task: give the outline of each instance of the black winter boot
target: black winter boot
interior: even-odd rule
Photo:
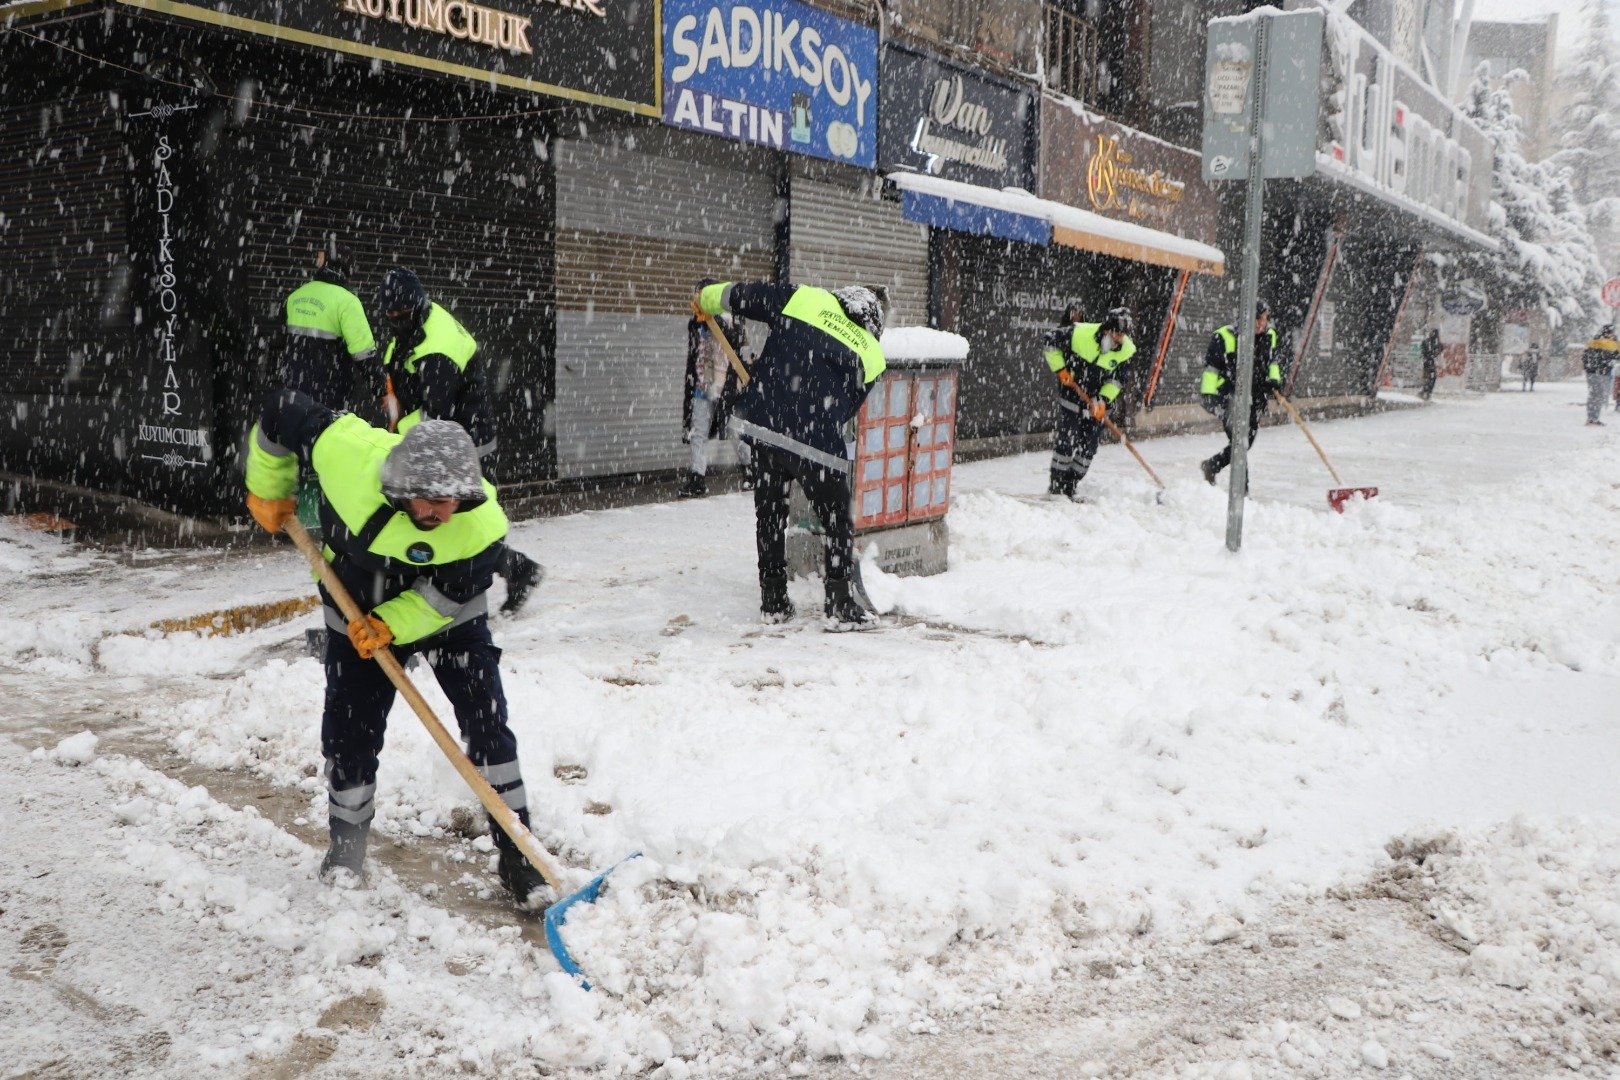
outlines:
[[[334,818],[329,821],[330,846],[321,863],[318,875],[322,881],[331,883],[339,870],[345,870],[364,880],[364,864],[371,823],[355,824]]]
[[[787,574],[779,575],[761,576],[761,615],[767,623],[781,623],[789,621],[794,617],[796,610],[788,594],[788,581]]]
[[[499,853],[497,871],[501,884],[513,898],[516,907],[524,911],[539,911],[549,905],[546,895],[547,884],[543,876],[526,858],[511,839],[493,819],[489,819],[489,827]],[[529,828],[529,816],[526,809],[519,809],[516,814],[525,828]]]
[[[515,905],[522,911],[542,911],[548,904],[546,896],[547,884],[538,870],[514,847],[502,846],[499,851],[498,876],[502,885],[512,897]]]
[[[876,624],[876,617],[855,598],[849,579],[827,579],[824,612],[829,621],[827,629],[831,632],[842,632],[867,628]]]
[[[1048,494],[1056,496],[1061,495],[1066,495],[1065,486],[1068,475],[1066,471],[1054,470],[1050,470]]]
[[[1216,485],[1218,471],[1212,459],[1205,459],[1200,464],[1200,470],[1205,482],[1212,486]]]
[[[706,476],[694,472],[687,474],[677,492],[677,497],[681,499],[706,497],[707,493]]]

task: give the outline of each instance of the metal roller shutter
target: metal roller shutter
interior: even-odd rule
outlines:
[[[539,479],[549,470],[540,417],[549,394],[553,257],[550,166],[529,138],[510,130],[448,124],[309,126],[266,111],[233,132],[220,175],[223,205],[234,217],[233,230],[240,239],[241,305],[247,317],[253,380],[261,393],[279,368],[286,294],[310,277],[314,247],[326,232],[335,232],[354,249],[357,266],[351,286],[370,310],[375,289],[388,267],[403,264],[417,270],[433,299],[452,311],[479,342],[479,356],[495,393],[503,482]]]
[[[67,97],[55,103],[0,109],[0,242],[5,249],[9,272],[0,277],[0,304],[13,331],[0,337],[0,387],[11,394],[80,393],[103,395],[128,382],[128,366],[114,360],[132,320],[127,301],[128,186],[117,179],[128,174],[127,155],[106,93]]]
[[[882,284],[889,288],[888,320],[892,325],[927,326],[928,320],[929,263],[927,227],[904,219],[898,202],[885,201],[865,191],[794,176],[791,187],[791,245],[790,278],[794,283],[830,287],[854,284]]]
[[[655,156],[615,146],[569,141],[557,146],[557,395],[555,434],[560,477],[584,477],[672,469],[686,462],[681,426],[688,303],[698,280],[706,275],[744,280],[769,280],[774,262],[775,185],[767,170],[750,172],[663,155]]]

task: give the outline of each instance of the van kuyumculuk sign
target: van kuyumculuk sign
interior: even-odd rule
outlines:
[[[883,51],[880,84],[879,146],[880,172],[903,168],[996,189],[1006,187],[1031,188],[1033,163],[1029,137],[1033,95],[987,80],[944,61],[890,46]]]
[[[663,119],[669,125],[802,154],[867,167],[875,164],[877,121],[877,36],[874,30],[790,0],[752,0],[748,3],[728,3],[711,0],[666,0],[663,10]]]

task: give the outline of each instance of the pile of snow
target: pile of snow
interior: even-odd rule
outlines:
[[[951,332],[925,327],[892,327],[884,331],[881,344],[885,360],[966,360],[969,353],[969,344],[965,337]]]
[[[1427,859],[1436,926],[1483,955],[1467,962],[1482,990],[1507,979],[1560,1004],[1591,997],[1583,1054],[1600,1053],[1615,983],[1614,831],[1546,825],[1567,813],[1620,814],[1620,754],[1609,717],[1620,676],[1620,607],[1608,599],[1620,502],[1610,444],[1561,451],[1539,427],[1534,470],[1459,486],[1441,474],[1427,500],[1402,495],[1403,473],[1374,501],[1329,514],[1302,439],[1269,429],[1255,449],[1256,490],[1240,555],[1220,546],[1225,494],[1202,485],[1192,465],[1209,439],[1155,442],[1151,455],[1174,480],[1162,506],[1114,447],[1099,457],[1086,505],[1028,499],[1045,481],[1039,454],[958,469],[949,573],[920,580],[866,571],[876,600],[935,623],[825,636],[810,616],[781,629],[758,624],[747,497],[576,515],[523,525],[514,541],[550,566],[546,589],[521,619],[497,623],[505,682],[537,833],[577,883],[639,849],[598,904],[574,909],[565,937],[601,992],[582,995],[517,931],[470,928],[381,875],[368,890],[321,890],[311,879],[316,853],[267,821],[105,756],[89,761],[114,791],[126,866],[173,913],[280,966],[251,1042],[192,1049],[226,1068],[290,1047],[321,1000],[386,991],[406,1068],[457,1049],[473,1069],[497,1070],[523,1060],[674,1077],[807,1072],[820,1057],[879,1058],[898,1036],[1027,989],[1139,963],[1146,939],[1233,950],[1270,907],[1400,865],[1384,843],[1434,820],[1467,834],[1523,812],[1528,823]],[[308,800],[302,826],[324,821],[319,739],[321,666],[293,655],[187,685],[184,700],[144,702],[140,717],[195,763],[249,771]],[[453,846],[471,798],[408,709],[395,706],[378,780],[379,842],[429,837]],[[1322,1021],[1349,1024],[1360,1063],[1405,1068],[1380,1020],[1386,1001],[1363,995],[1320,1008]],[[1378,452],[1413,461],[1453,431],[1440,410],[1433,422],[1392,415],[1354,427]],[[199,643],[140,638],[156,670]],[[1304,1029],[1272,1039],[1265,1053],[1314,1055]],[[819,607],[819,582],[793,584],[801,611]],[[1465,444],[1495,411],[1455,421]],[[1309,504],[1275,497],[1285,482],[1310,488]],[[450,977],[473,956],[480,975]]]

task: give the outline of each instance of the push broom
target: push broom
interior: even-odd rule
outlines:
[[[1296,408],[1279,390],[1273,388],[1273,393],[1283,405],[1315,450],[1337,485],[1342,485],[1342,480]],[[1346,502],[1357,495],[1364,499],[1370,499],[1378,495],[1378,488],[1373,486],[1349,487],[1339,486],[1328,490],[1328,500],[1331,507],[1337,512],[1343,514]]]

